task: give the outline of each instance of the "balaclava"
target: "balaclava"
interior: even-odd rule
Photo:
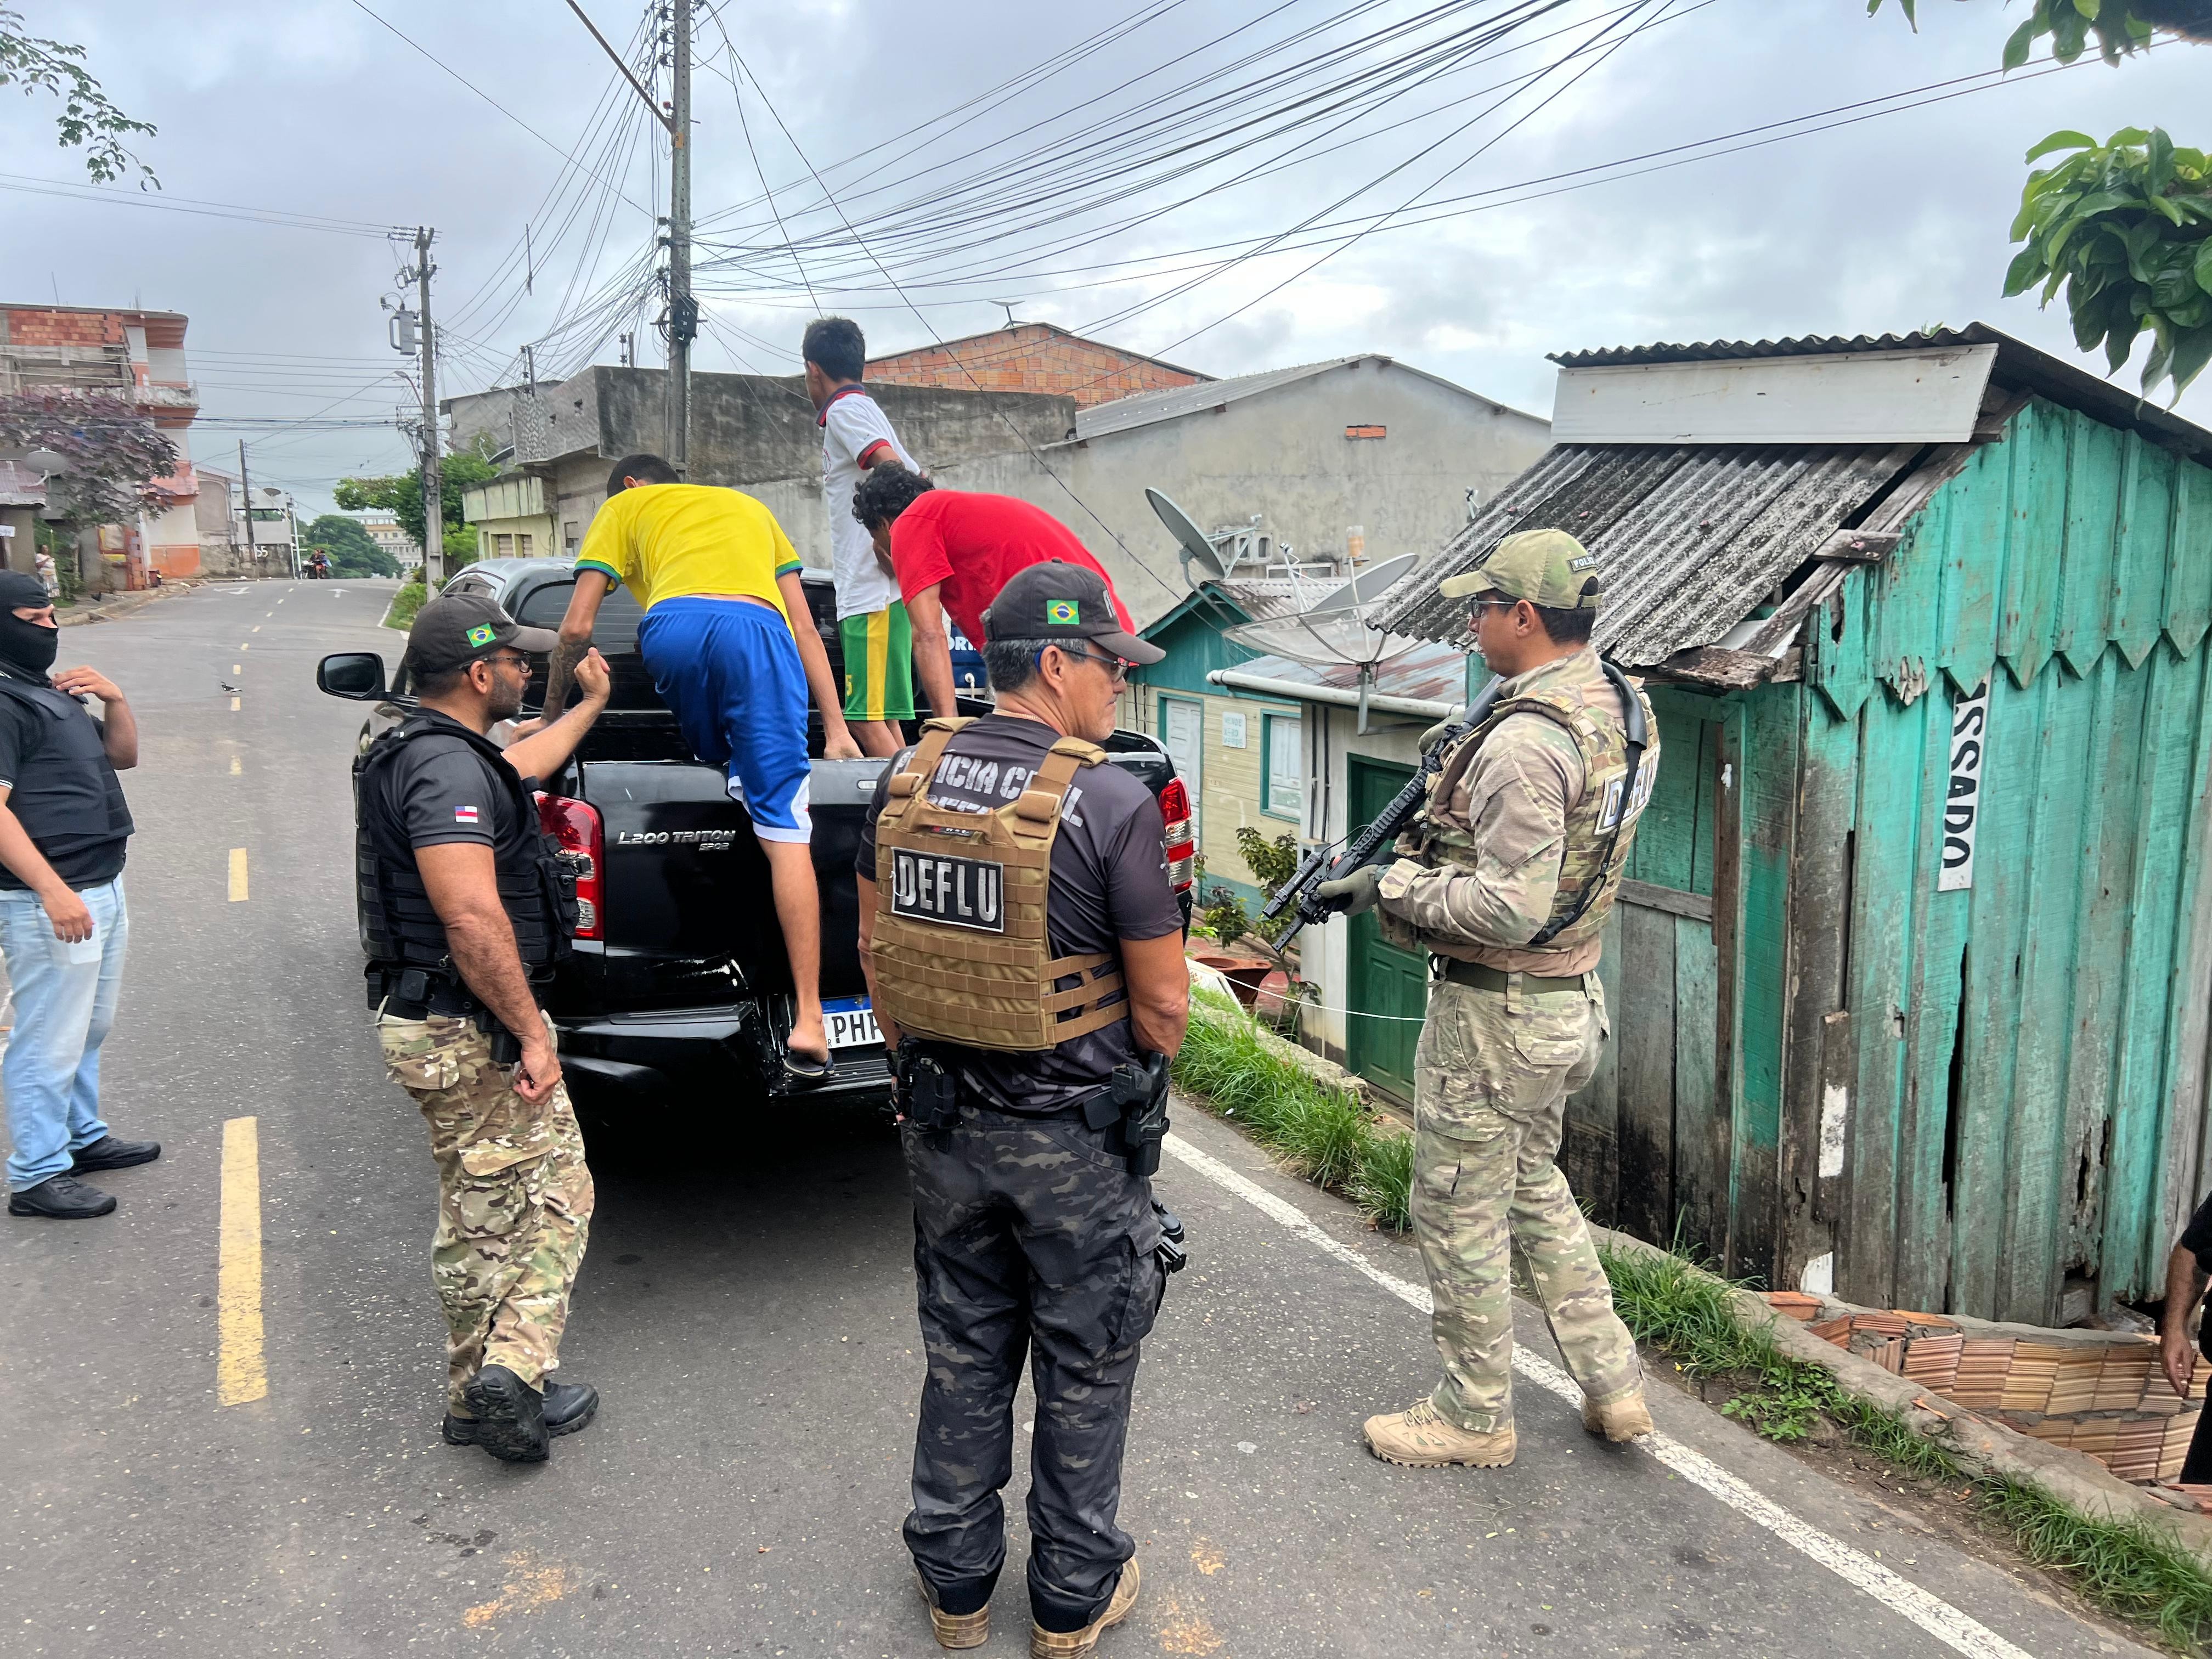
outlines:
[[[58,656],[58,628],[29,623],[14,615],[15,608],[46,607],[53,603],[44,585],[34,575],[14,571],[0,571],[0,659],[30,678],[43,681]]]

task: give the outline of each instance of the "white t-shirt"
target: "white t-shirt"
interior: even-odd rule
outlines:
[[[869,532],[852,516],[852,504],[861,474],[860,458],[884,445],[908,470],[920,471],[900,443],[882,409],[864,392],[854,386],[839,392],[822,413],[823,500],[830,526],[832,562],[838,619],[884,610],[901,595],[896,580],[878,564]]]

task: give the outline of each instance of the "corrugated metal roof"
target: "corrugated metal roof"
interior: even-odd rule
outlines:
[[[1360,362],[1370,354],[1360,354],[1314,363],[1139,394],[1078,411],[1076,434],[1079,440],[1086,440],[1207,410]]]
[[[1466,702],[1466,652],[1452,645],[1424,643],[1377,666],[1370,690],[1385,696],[1439,702],[1459,703]],[[1278,656],[1261,656],[1237,665],[1236,674],[1357,694],[1360,670],[1354,665],[1305,663]]]
[[[2183,419],[2090,372],[1978,321],[1961,329],[1939,329],[1919,333],[1846,337],[1806,336],[1774,340],[1661,343],[1550,354],[1550,360],[1566,368],[1902,350],[1965,344],[1993,344],[2000,348],[1994,383],[2042,395],[2058,404],[2087,412],[2112,425],[2133,428],[2167,448],[2212,466],[2212,431]]]
[[[1677,652],[1716,642],[1912,462],[1919,446],[1557,446],[1504,491],[1436,556],[1386,595],[1377,624],[1393,632],[1438,641],[1459,641],[1466,634],[1468,603],[1437,593],[1439,580],[1474,568],[1509,534],[1535,528],[1563,528],[1600,555],[1606,599],[1594,637],[1601,648],[1632,667],[1653,667]]]
[[[19,462],[0,460],[0,506],[23,507],[38,507],[45,505],[46,498],[43,474]]]
[[[1281,580],[1228,578],[1207,584],[1255,623],[1298,614],[1334,585],[1310,583],[1300,584]]]

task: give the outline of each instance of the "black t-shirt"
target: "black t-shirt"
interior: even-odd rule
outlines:
[[[46,831],[33,802],[44,781],[25,771],[27,763],[36,769],[41,752],[52,757],[52,719],[20,696],[0,695],[0,784],[9,789],[9,804],[26,823],[34,845],[59,878],[74,890],[110,882],[122,872],[133,826],[112,767],[102,754],[95,763],[106,799],[103,805],[79,802],[64,811],[70,827]],[[77,701],[82,720],[93,729],[93,746],[104,749],[105,723],[83,708],[82,701],[40,686],[41,699]],[[23,890],[27,884],[0,865],[0,890]],[[93,804],[88,819],[76,808]]]
[[[1139,780],[1109,763],[1079,770],[1063,798],[1060,829],[1054,842],[1047,903],[1048,941],[1054,956],[1116,951],[1118,939],[1146,940],[1179,931],[1183,921],[1165,867],[1164,822],[1157,801]],[[1060,1110],[1105,1082],[1115,1067],[1133,1058],[1136,1048],[1127,1018],[1046,1051],[1018,1054],[961,1048],[961,1070],[970,1085],[1001,1110],[1037,1113]],[[1047,725],[995,714],[978,720],[952,738],[927,793],[930,802],[944,809],[981,812],[1007,806],[1019,796],[1059,736]],[[880,787],[869,811],[856,862],[856,875],[872,884],[876,870],[876,823],[889,797]],[[886,778],[907,765],[910,749],[895,757]]]
[[[493,773],[490,762],[460,736],[450,740],[434,730],[402,744],[398,754],[380,769],[383,797],[376,805],[413,848],[459,842],[476,842],[495,849],[517,833],[511,806],[510,785]],[[425,709],[422,715],[459,735],[468,729],[441,713]]]
[[[2197,1257],[2200,1268],[2212,1274],[2212,1196],[2208,1196],[2194,1212],[2178,1242],[2179,1247],[2189,1250]],[[2208,1357],[2212,1357],[2212,1317],[2208,1317],[2200,1331],[2200,1345]]]

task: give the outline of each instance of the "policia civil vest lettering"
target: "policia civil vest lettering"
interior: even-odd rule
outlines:
[[[22,756],[6,804],[33,842],[52,865],[65,866],[71,853],[130,836],[134,827],[118,775],[106,752],[101,729],[74,696],[52,688],[0,674],[0,693],[30,708],[38,714],[36,744]]]
[[[1480,842],[1472,827],[1455,817],[1449,804],[1485,742],[1510,715],[1528,712],[1547,719],[1569,733],[1582,757],[1585,781],[1582,794],[1568,809],[1557,892],[1547,925],[1525,945],[1503,948],[1519,952],[1556,952],[1564,959],[1600,935],[1614,902],[1660,759],[1656,721],[1645,695],[1608,664],[1603,672],[1621,707],[1602,711],[1574,687],[1547,689],[1499,701],[1447,757],[1431,782],[1426,808],[1398,842],[1398,854],[1427,863],[1472,862]],[[1464,961],[1480,961],[1488,946],[1426,932],[1384,910],[1378,916],[1387,942]],[[1625,716],[1632,697],[1647,742],[1633,746]]]
[[[390,811],[383,789],[385,774],[408,744],[434,735],[462,743],[479,753],[508,795],[507,830],[493,848],[498,894],[513,928],[521,961],[535,979],[570,953],[569,939],[577,924],[574,875],[540,824],[534,800],[495,744],[457,723],[418,714],[376,739],[355,763],[357,898],[361,940],[368,960],[374,1001],[375,977],[416,968],[459,985],[459,976],[449,958],[444,927],[428,897],[408,837]]]
[[[872,951],[881,1010],[902,1030],[936,1040],[1002,1052],[1037,1052],[1109,1025],[1127,1015],[1119,957],[1109,952],[1053,957],[1046,929],[1050,863],[1066,789],[1078,771],[1106,761],[1106,751],[1078,738],[1060,737],[1019,797],[1008,807],[981,814],[949,810],[931,804],[927,791],[949,741],[969,720],[932,720],[904,769],[884,779],[887,799],[876,829],[876,905]]]

